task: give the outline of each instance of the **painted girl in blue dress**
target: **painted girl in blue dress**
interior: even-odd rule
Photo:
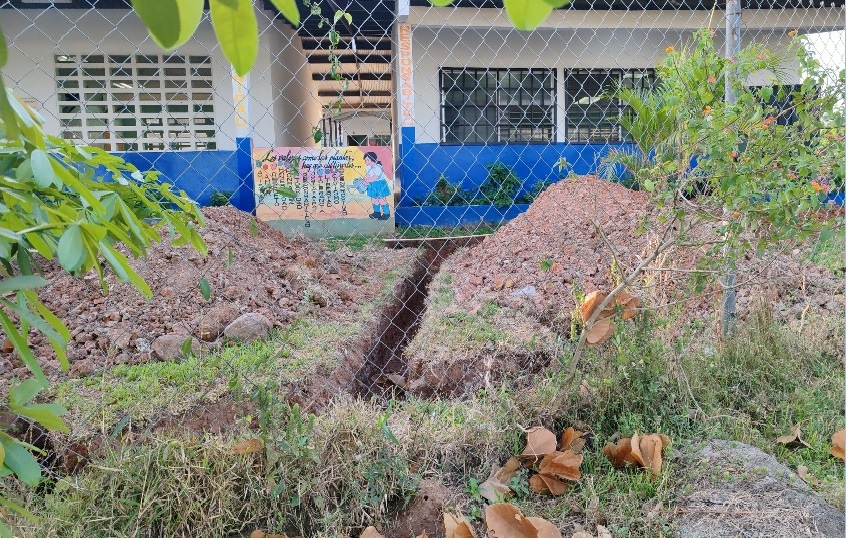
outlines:
[[[364,157],[366,168],[366,173],[363,179],[366,186],[366,194],[370,197],[373,207],[373,213],[368,216],[372,219],[388,220],[390,216],[389,206],[387,199],[392,193],[390,189],[388,180],[385,174],[380,161],[378,161],[376,153],[372,152],[365,152]]]

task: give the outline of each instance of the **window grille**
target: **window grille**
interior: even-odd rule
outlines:
[[[566,142],[581,143],[606,142],[622,142],[630,139],[617,122],[626,105],[609,97],[620,87],[651,89],[655,79],[655,69],[569,69],[565,71],[566,113]]]
[[[216,148],[212,65],[210,56],[180,55],[61,55],[54,56],[61,136],[112,151],[165,150],[199,150]]]
[[[553,142],[555,131],[555,71],[550,69],[498,69],[444,68],[439,71],[441,95],[441,140],[445,143],[543,142]]]

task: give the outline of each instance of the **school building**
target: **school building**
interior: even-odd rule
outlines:
[[[552,165],[564,158],[578,174],[594,171],[600,156],[610,145],[629,144],[615,119],[623,106],[602,96],[615,85],[648,86],[667,46],[682,44],[698,28],[715,28],[719,47],[723,47],[725,5],[708,0],[576,0],[552,13],[533,33],[515,30],[497,0],[456,0],[451,7],[434,7],[426,0],[318,0],[320,15],[331,19],[339,6],[353,17],[336,23],[341,41],[332,52],[326,26],[299,1],[303,22],[294,29],[267,0],[255,2],[261,40],[256,65],[246,80],[236,80],[218,45],[207,15],[192,40],[169,54],[155,44],[126,0],[0,0],[0,23],[10,44],[5,79],[14,92],[42,114],[48,131],[119,153],[141,168],[155,168],[204,205],[216,190],[236,192],[232,200],[240,209],[253,210],[250,147],[374,145],[393,147],[398,185],[397,220],[413,222],[421,210],[411,206],[426,196],[440,175],[473,188],[487,176],[486,164],[506,163],[527,184],[558,176]],[[741,0],[741,43],[764,39],[784,50],[791,28],[803,33],[836,32],[845,29],[845,0]],[[844,55],[844,37],[835,53]],[[315,143],[316,129],[322,130],[322,139]]]

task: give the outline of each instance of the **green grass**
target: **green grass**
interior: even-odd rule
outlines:
[[[608,345],[591,349],[572,380],[559,365],[537,375],[531,387],[515,388],[510,380],[462,399],[405,399],[385,405],[342,398],[331,402],[314,420],[273,397],[256,397],[261,428],[249,431],[243,426],[221,436],[148,437],[125,446],[107,447],[107,454],[76,476],[64,480],[44,499],[16,497],[43,518],[39,525],[16,523],[16,533],[54,536],[191,535],[210,536],[243,535],[254,529],[298,535],[355,536],[367,525],[387,525],[394,504],[403,504],[420,478],[436,479],[449,488],[448,508],[475,518],[484,510],[472,487],[488,478],[493,463],[500,465],[526,445],[523,429],[541,424],[557,433],[567,426],[586,426],[595,436],[583,452],[582,477],[561,497],[538,496],[516,483],[518,494],[509,499],[527,514],[552,520],[566,536],[604,524],[616,536],[676,536],[666,512],[695,479],[714,478],[735,481],[737,472],[683,469],[683,462],[671,458],[715,437],[759,446],[792,469],[804,464],[816,480],[814,488],[834,505],[844,510],[844,465],[829,455],[830,436],[844,425],[844,371],[841,317],[829,318],[799,329],[758,316],[740,326],[737,334],[720,344],[706,324],[687,325],[677,338],[671,337],[674,318],[642,316],[624,325]],[[156,406],[174,406],[175,396],[213,395],[211,388],[226,391],[235,365],[253,374],[261,389],[300,383],[350,329],[300,320],[268,341],[226,349],[199,362],[121,366],[81,387],[91,395],[74,397],[69,386],[63,399],[77,399],[110,411],[112,421],[134,406],[140,415]],[[443,318],[446,340],[465,338],[467,343],[503,339],[494,322],[504,315],[498,305],[486,303],[477,313],[445,313],[453,303],[450,275],[440,274],[433,283],[430,307]],[[659,479],[640,471],[614,470],[600,450],[616,431],[625,437],[635,432],[663,432],[672,438]],[[811,448],[789,450],[774,441],[798,424]],[[257,437],[265,441],[265,452],[238,457],[229,452],[235,442]],[[385,288],[396,281],[388,276]]]
[[[448,227],[446,228],[440,227],[413,226],[397,229],[397,237],[410,239],[423,238],[434,238],[464,236],[492,234],[498,230],[501,225],[497,224],[491,225],[467,226]]]
[[[382,236],[371,235],[353,234],[352,235],[343,237],[331,237],[323,240],[324,248],[331,252],[334,252],[345,246],[351,251],[362,251],[369,247],[383,247]]]

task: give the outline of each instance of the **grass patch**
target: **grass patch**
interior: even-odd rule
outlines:
[[[382,237],[373,235],[352,234],[344,237],[331,237],[322,240],[325,249],[330,252],[334,252],[344,247],[354,252],[362,251],[370,247],[383,247]]]
[[[497,231],[501,225],[499,224],[494,224],[490,225],[468,226],[460,226],[447,228],[422,226],[412,226],[398,229],[396,236],[400,238],[412,239],[421,238],[432,238],[453,237],[479,235],[491,234]]]

